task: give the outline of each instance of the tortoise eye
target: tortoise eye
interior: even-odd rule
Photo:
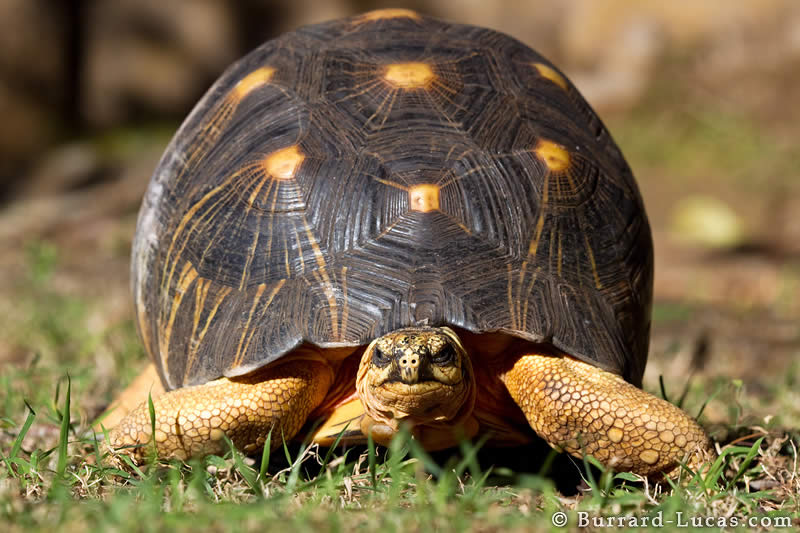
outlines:
[[[431,361],[435,364],[442,366],[450,364],[454,361],[456,355],[455,350],[452,345],[447,344],[435,354],[431,357]]]
[[[376,346],[373,351],[372,364],[380,368],[384,367],[390,363],[391,359],[388,355],[383,352]]]

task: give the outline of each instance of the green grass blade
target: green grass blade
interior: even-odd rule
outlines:
[[[619,472],[614,475],[614,480],[620,480],[634,482],[638,482],[642,479],[638,476],[629,472]]]
[[[587,454],[583,454],[583,460],[584,464],[591,479],[592,488],[600,489],[601,487],[599,481],[601,480],[595,479],[593,471],[588,467],[593,466],[599,470],[601,477],[605,473],[606,469],[604,465],[597,460],[594,456]]]
[[[329,447],[323,460],[319,471],[324,471],[329,463],[332,457],[339,445],[345,433],[349,429],[350,421],[345,426],[339,433],[333,444]]]
[[[584,453],[582,457],[583,469],[582,475],[588,486],[594,491],[598,490],[597,484],[590,466],[590,459],[593,459]]]
[[[156,418],[155,409],[151,394],[152,393],[148,392],[148,408],[151,427],[152,458],[153,461],[156,461],[158,457],[158,452],[156,442]]]
[[[288,447],[288,443],[286,438],[282,431],[281,430],[282,444],[285,458],[287,462],[287,464],[293,464],[293,460],[291,456],[291,454]]]
[[[259,500],[264,498],[264,492],[257,478],[256,472],[254,470],[244,463],[243,456],[235,446],[228,436],[223,433],[223,438],[230,450],[235,466],[244,479],[247,484]]]
[[[376,461],[376,453],[374,440],[371,433],[368,433],[367,446],[368,444],[368,468],[370,476],[371,484],[373,491],[377,489]]]
[[[171,512],[179,513],[183,511],[185,500],[185,491],[182,487],[181,472],[180,468],[170,468],[167,473],[167,483],[170,489],[169,494]]]
[[[730,456],[743,454],[747,456],[752,452],[754,457],[764,437],[761,437],[755,444],[755,453],[753,447],[739,446],[732,446],[724,449],[711,465],[706,474],[705,481],[705,488],[711,488],[722,478],[729,455]],[[744,468],[740,468],[740,473],[744,471],[747,465],[742,464]],[[748,462],[752,461],[752,456]],[[739,474],[737,471],[737,480]]]
[[[420,461],[425,469],[436,477],[441,477],[443,473],[442,469],[424,449],[417,439],[409,438],[407,442],[408,444],[411,456]]]
[[[482,496],[482,490],[485,486],[487,480],[492,472],[492,468],[490,467],[479,476],[474,477],[472,485],[465,493],[464,496],[465,501],[472,503]]]
[[[676,406],[682,409],[686,398],[688,395],[691,385],[692,377],[691,374],[686,381],[684,387],[680,396],[676,404]]]
[[[265,439],[264,446],[262,452],[261,462],[259,470],[259,479],[263,481],[265,478],[268,468],[270,458],[271,450],[271,441],[272,429],[271,427]]]
[[[9,477],[17,478],[17,476],[14,470],[11,466],[11,463],[9,459],[3,454],[1,450],[0,451],[0,461],[2,461],[6,466],[8,473]]]
[[[285,488],[287,492],[291,494],[294,493],[298,483],[301,465],[302,465],[305,453],[308,447],[304,444],[300,449],[296,458],[292,464]]]
[[[61,417],[60,432],[59,437],[57,466],[56,471],[59,477],[63,477],[66,470],[67,462],[67,453],[70,424],[71,381],[70,375],[67,375],[67,387],[64,408]]]
[[[705,399],[698,412],[694,419],[698,420],[700,418],[709,402],[716,398],[721,392],[721,387],[717,387],[715,391]]]
[[[463,457],[455,467],[456,475],[460,477],[468,467],[473,478],[481,476],[481,471],[477,459],[478,453],[488,440],[489,434],[484,434],[475,444],[466,439],[460,440],[459,447]]]
[[[735,475],[727,484],[725,490],[727,491],[742,477],[754,458],[757,454],[765,437],[763,436],[756,440],[752,447],[747,452],[744,459]]]
[[[100,447],[96,432],[92,430],[91,434],[93,442],[93,446],[95,457],[95,464],[101,473],[101,477],[105,477],[106,468],[104,465],[103,456]],[[105,431],[105,428],[102,429]]]
[[[724,472],[726,461],[725,460],[727,453],[723,452],[712,463],[705,475],[704,488],[709,489],[716,485],[721,478]],[[681,465],[684,470],[692,475],[696,475],[689,467],[682,463]]]
[[[540,469],[539,470],[538,475],[542,477],[546,477],[549,473],[555,460],[559,453],[556,449],[550,448],[548,454],[545,458]]]
[[[20,431],[15,440],[10,453],[8,459],[16,458],[20,452],[23,441],[33,422],[36,416],[36,413],[26,400],[25,404],[28,410],[28,414],[24,423]]]
[[[659,375],[659,385],[660,387],[661,395],[664,400],[669,402],[669,400],[668,396],[666,392],[664,380],[663,375]]]

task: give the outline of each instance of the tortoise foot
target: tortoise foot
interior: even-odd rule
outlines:
[[[174,390],[153,399],[155,415],[155,435],[153,439],[151,419],[146,401],[128,414],[109,434],[110,446],[141,460],[151,449],[153,440],[159,457],[185,459],[224,452],[226,448],[223,435],[227,435],[237,447],[247,453],[254,452],[263,445],[269,432],[273,430],[272,445],[277,448],[282,438],[289,439],[299,430],[312,410],[321,403],[333,379],[333,372],[324,360],[303,358],[291,360],[239,378],[223,378],[206,384]]]
[[[673,472],[680,461],[686,460],[691,468],[699,466],[708,457],[714,455],[709,438],[696,421],[679,408],[628,383],[618,376],[567,356],[527,354],[518,358],[511,369],[500,375],[515,402],[520,406],[533,429],[552,446],[579,457],[584,453],[593,456],[605,465],[621,470],[649,476]]]

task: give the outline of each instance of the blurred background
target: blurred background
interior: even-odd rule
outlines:
[[[706,424],[723,433],[747,425],[800,427],[800,77],[800,3],[795,0],[675,0],[670,2],[631,0],[435,0],[391,3],[366,0],[60,0],[1,0],[0,9],[0,345],[0,417],[19,419],[25,407],[7,399],[21,397],[47,404],[67,372],[72,376],[74,403],[84,419],[92,419],[145,363],[133,324],[128,285],[129,251],[141,195],[168,140],[197,100],[229,63],[269,38],[302,25],[382,7],[409,7],[434,16],[503,30],[544,54],[563,69],[604,119],[637,175],[653,227],[656,245],[656,297],[653,338],[645,387],[657,391],[661,374],[672,398],[689,385],[688,405],[694,414],[707,397]]]

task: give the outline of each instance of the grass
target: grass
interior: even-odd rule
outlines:
[[[468,443],[442,466],[402,434],[387,450],[371,446],[363,453],[324,454],[315,447],[300,447],[294,455],[287,446],[284,467],[260,468],[233,449],[223,457],[214,456],[188,463],[154,461],[138,468],[122,456],[109,456],[93,438],[85,435],[69,418],[69,385],[63,404],[62,432],[54,449],[25,451],[21,445],[37,416],[31,411],[17,432],[10,450],[3,449],[4,472],[0,478],[0,518],[12,531],[73,530],[100,527],[116,531],[189,531],[201,524],[208,530],[255,531],[270,523],[302,531],[352,529],[398,531],[428,529],[447,531],[506,529],[551,528],[553,513],[564,512],[572,525],[583,515],[673,520],[680,516],[735,517],[745,520],[755,516],[765,520],[798,520],[800,505],[791,481],[763,491],[757,485],[775,476],[766,467],[786,446],[796,464],[796,439],[782,441],[763,437],[727,447],[704,476],[684,472],[683,482],[653,485],[633,475],[604,470],[596,464],[583,470],[584,490],[572,497],[564,497],[556,489],[552,480],[540,474],[521,474],[512,485],[504,482],[509,473],[480,468],[476,460],[476,447]]]
[[[0,406],[0,519],[8,531],[82,531],[90,528],[117,531],[187,531],[194,530],[255,531],[270,527],[300,531],[384,530],[389,531],[429,530],[460,531],[562,529],[553,525],[554,513],[565,513],[568,529],[575,529],[582,519],[606,520],[599,525],[615,525],[608,520],[688,520],[694,517],[743,521],[750,519],[800,522],[800,482],[797,451],[800,436],[776,426],[762,427],[743,416],[748,399],[741,382],[729,380],[711,384],[718,391],[703,398],[692,388],[693,406],[710,399],[728,405],[727,422],[711,429],[729,443],[704,475],[684,471],[680,482],[655,484],[633,475],[605,470],[588,457],[582,462],[546,454],[533,471],[516,470],[485,460],[479,443],[465,443],[451,454],[428,455],[404,435],[387,450],[370,444],[366,449],[326,450],[311,446],[285,446],[254,461],[231,448],[227,454],[185,463],[156,460],[137,466],[124,457],[110,454],[90,430],[92,419],[117,387],[92,368],[92,353],[116,351],[121,366],[144,360],[129,322],[108,325],[103,332],[91,336],[84,324],[94,303],[82,301],[56,290],[51,280],[58,268],[58,249],[36,242],[28,247],[29,277],[19,293],[32,312],[14,335],[21,348],[33,356],[28,366],[13,365],[0,369],[0,381],[6,394]],[[767,392],[775,398],[793,397],[798,371]],[[570,491],[558,487],[560,473],[550,469],[555,458],[579,481]],[[664,313],[669,320],[686,319],[686,310],[677,306]],[[96,398],[97,389],[106,391],[104,398]],[[669,384],[676,391],[681,384]]]

